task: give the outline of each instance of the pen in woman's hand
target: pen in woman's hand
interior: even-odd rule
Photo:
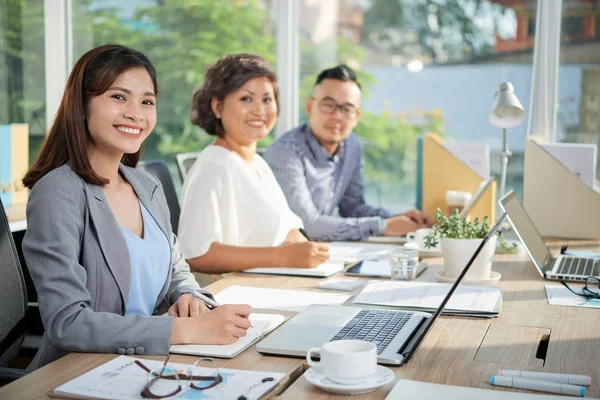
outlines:
[[[201,301],[210,309],[214,310],[215,308],[220,307],[220,304],[216,301],[208,296],[200,292],[195,290],[190,293],[193,297]],[[249,325],[253,328],[254,328],[253,324]]]
[[[309,241],[312,241],[305,230],[303,228],[299,228],[299,232]]]

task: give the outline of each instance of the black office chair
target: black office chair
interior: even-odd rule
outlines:
[[[199,154],[198,152],[190,152],[186,153],[176,154],[176,159],[180,176],[182,181],[182,183],[189,172],[197,158]]]
[[[26,316],[28,308],[26,287],[23,274],[4,207],[0,200],[0,293],[3,293],[0,297],[0,381],[5,382],[14,380],[25,375],[25,370],[11,368],[7,367],[20,350],[27,332]]]
[[[166,163],[162,161],[148,161],[144,162],[139,162],[137,167],[154,175],[160,182],[164,191],[169,209],[173,233],[177,234],[179,218],[180,216],[180,207],[172,177],[171,176]]]

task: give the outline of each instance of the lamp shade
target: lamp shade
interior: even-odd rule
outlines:
[[[500,84],[493,100],[491,112],[489,116],[489,121],[493,126],[501,128],[512,128],[518,126],[524,120],[525,114],[523,107],[514,92],[513,84],[505,82]]]

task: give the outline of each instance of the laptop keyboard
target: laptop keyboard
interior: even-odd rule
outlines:
[[[567,275],[575,275],[587,277],[588,276],[600,276],[600,259],[584,258],[569,257],[561,259],[563,260],[554,274]],[[554,258],[551,267],[552,268],[555,260]]]
[[[363,309],[330,340],[330,341],[356,339],[372,342],[377,346],[377,354],[381,354],[387,346],[406,323],[413,314],[409,312],[404,312],[380,310],[371,310]]]

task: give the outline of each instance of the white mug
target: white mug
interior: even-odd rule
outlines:
[[[307,362],[310,366],[320,368],[326,377],[332,381],[343,384],[350,384],[361,383],[367,380],[371,377],[376,374],[377,362],[377,349],[374,343],[360,340],[339,340],[326,343],[321,347],[315,347],[308,350],[306,357]],[[320,362],[315,362],[311,358],[314,353],[320,353]]]
[[[422,228],[415,231],[416,232],[411,232],[407,234],[407,243],[416,243],[421,251],[439,249],[439,243],[438,247],[432,248],[426,248],[424,241],[425,237],[431,232],[431,228]]]

